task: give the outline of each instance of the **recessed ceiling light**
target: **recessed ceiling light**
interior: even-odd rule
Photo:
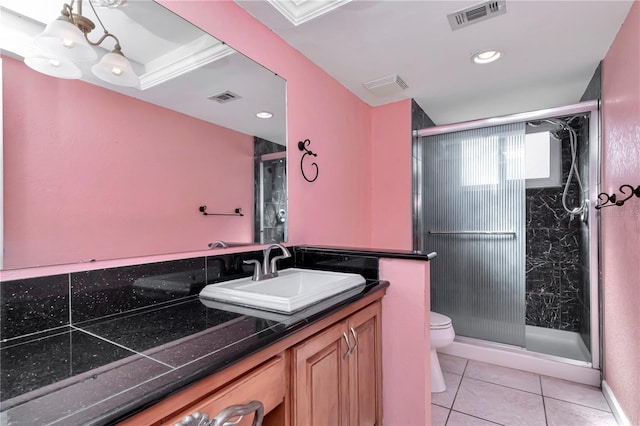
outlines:
[[[267,111],[261,111],[263,112],[259,112],[255,115],[259,118],[266,119],[273,117],[273,114]]]
[[[477,53],[472,56],[472,62],[479,64],[487,64],[495,61],[499,59],[502,55],[501,51],[490,50]]]

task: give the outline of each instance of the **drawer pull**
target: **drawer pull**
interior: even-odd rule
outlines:
[[[237,420],[233,421],[226,422],[221,426],[234,426],[240,423],[244,417],[244,415],[240,415]]]
[[[210,424],[212,426],[231,426],[237,424],[241,421],[243,416],[255,412],[255,418],[254,416],[253,426],[261,426],[264,415],[264,405],[259,401],[251,401],[247,403],[239,405],[233,405],[224,409],[214,418]],[[229,419],[240,416],[241,418],[234,422],[227,422]]]
[[[175,424],[174,426],[207,426],[210,424],[210,420],[207,414],[202,413],[197,411],[193,413],[184,417],[180,422]]]
[[[222,410],[214,419],[210,419],[208,415],[200,412],[196,412],[186,416],[178,423],[174,426],[233,426],[239,424],[245,415],[256,412],[252,426],[261,426],[264,415],[264,407],[262,403],[258,401],[252,401],[247,404],[235,405],[230,406]],[[227,421],[238,416],[237,420],[231,422]]]

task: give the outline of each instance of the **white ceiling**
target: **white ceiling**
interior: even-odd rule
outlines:
[[[131,62],[141,81],[141,89],[114,86],[95,78],[89,70],[93,62],[79,65],[83,72],[83,80],[90,83],[244,133],[284,145],[286,141],[286,81],[151,0],[130,0],[118,8],[98,8],[98,14],[107,29],[118,37],[124,54]],[[21,59],[36,52],[33,37],[42,31],[45,25],[58,17],[64,0],[0,0],[0,47],[4,53]],[[82,13],[97,25],[89,35],[89,40],[97,40],[103,33],[88,0],[84,0]],[[240,99],[221,104],[207,98],[228,90],[239,95]],[[114,41],[110,37],[97,49],[100,57],[114,48]],[[274,116],[270,119],[259,119],[255,114],[261,111],[270,111]]]
[[[507,0],[507,13],[454,31],[449,26],[447,14],[480,3],[476,1],[449,1],[356,0],[349,2],[339,1],[339,6],[322,15],[295,25],[267,0],[235,0],[238,4],[368,104],[376,106],[412,97],[438,125],[565,105],[578,102],[599,63],[605,56],[632,4],[633,0],[547,1]],[[363,83],[397,73],[407,84],[408,88],[395,94],[378,96],[363,88]],[[475,65],[470,60],[471,54],[488,49],[503,51],[504,58],[488,65]],[[336,1],[280,0],[291,11],[315,4],[337,3]]]

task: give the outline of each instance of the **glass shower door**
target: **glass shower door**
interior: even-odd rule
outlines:
[[[439,257],[431,263],[431,310],[451,317],[457,335],[464,336],[525,347],[525,199],[524,152],[525,124],[520,123],[417,138],[414,145],[414,215],[417,249],[437,252]]]

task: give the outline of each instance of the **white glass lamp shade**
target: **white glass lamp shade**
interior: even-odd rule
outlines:
[[[24,61],[27,66],[41,73],[54,77],[66,79],[79,79],[82,75],[81,71],[73,62],[61,59],[47,57],[42,55],[35,55],[33,56],[25,57]]]
[[[91,69],[94,75],[102,80],[115,85],[130,87],[138,87],[140,83],[138,76],[134,72],[130,62],[122,54],[117,51],[112,51],[112,52],[105,54],[99,63],[95,64]]]
[[[73,61],[90,61],[97,59],[97,54],[93,47],[87,41],[84,35],[80,29],[63,17],[62,17],[48,24],[43,32],[34,38],[35,43],[43,52],[61,59]]]

